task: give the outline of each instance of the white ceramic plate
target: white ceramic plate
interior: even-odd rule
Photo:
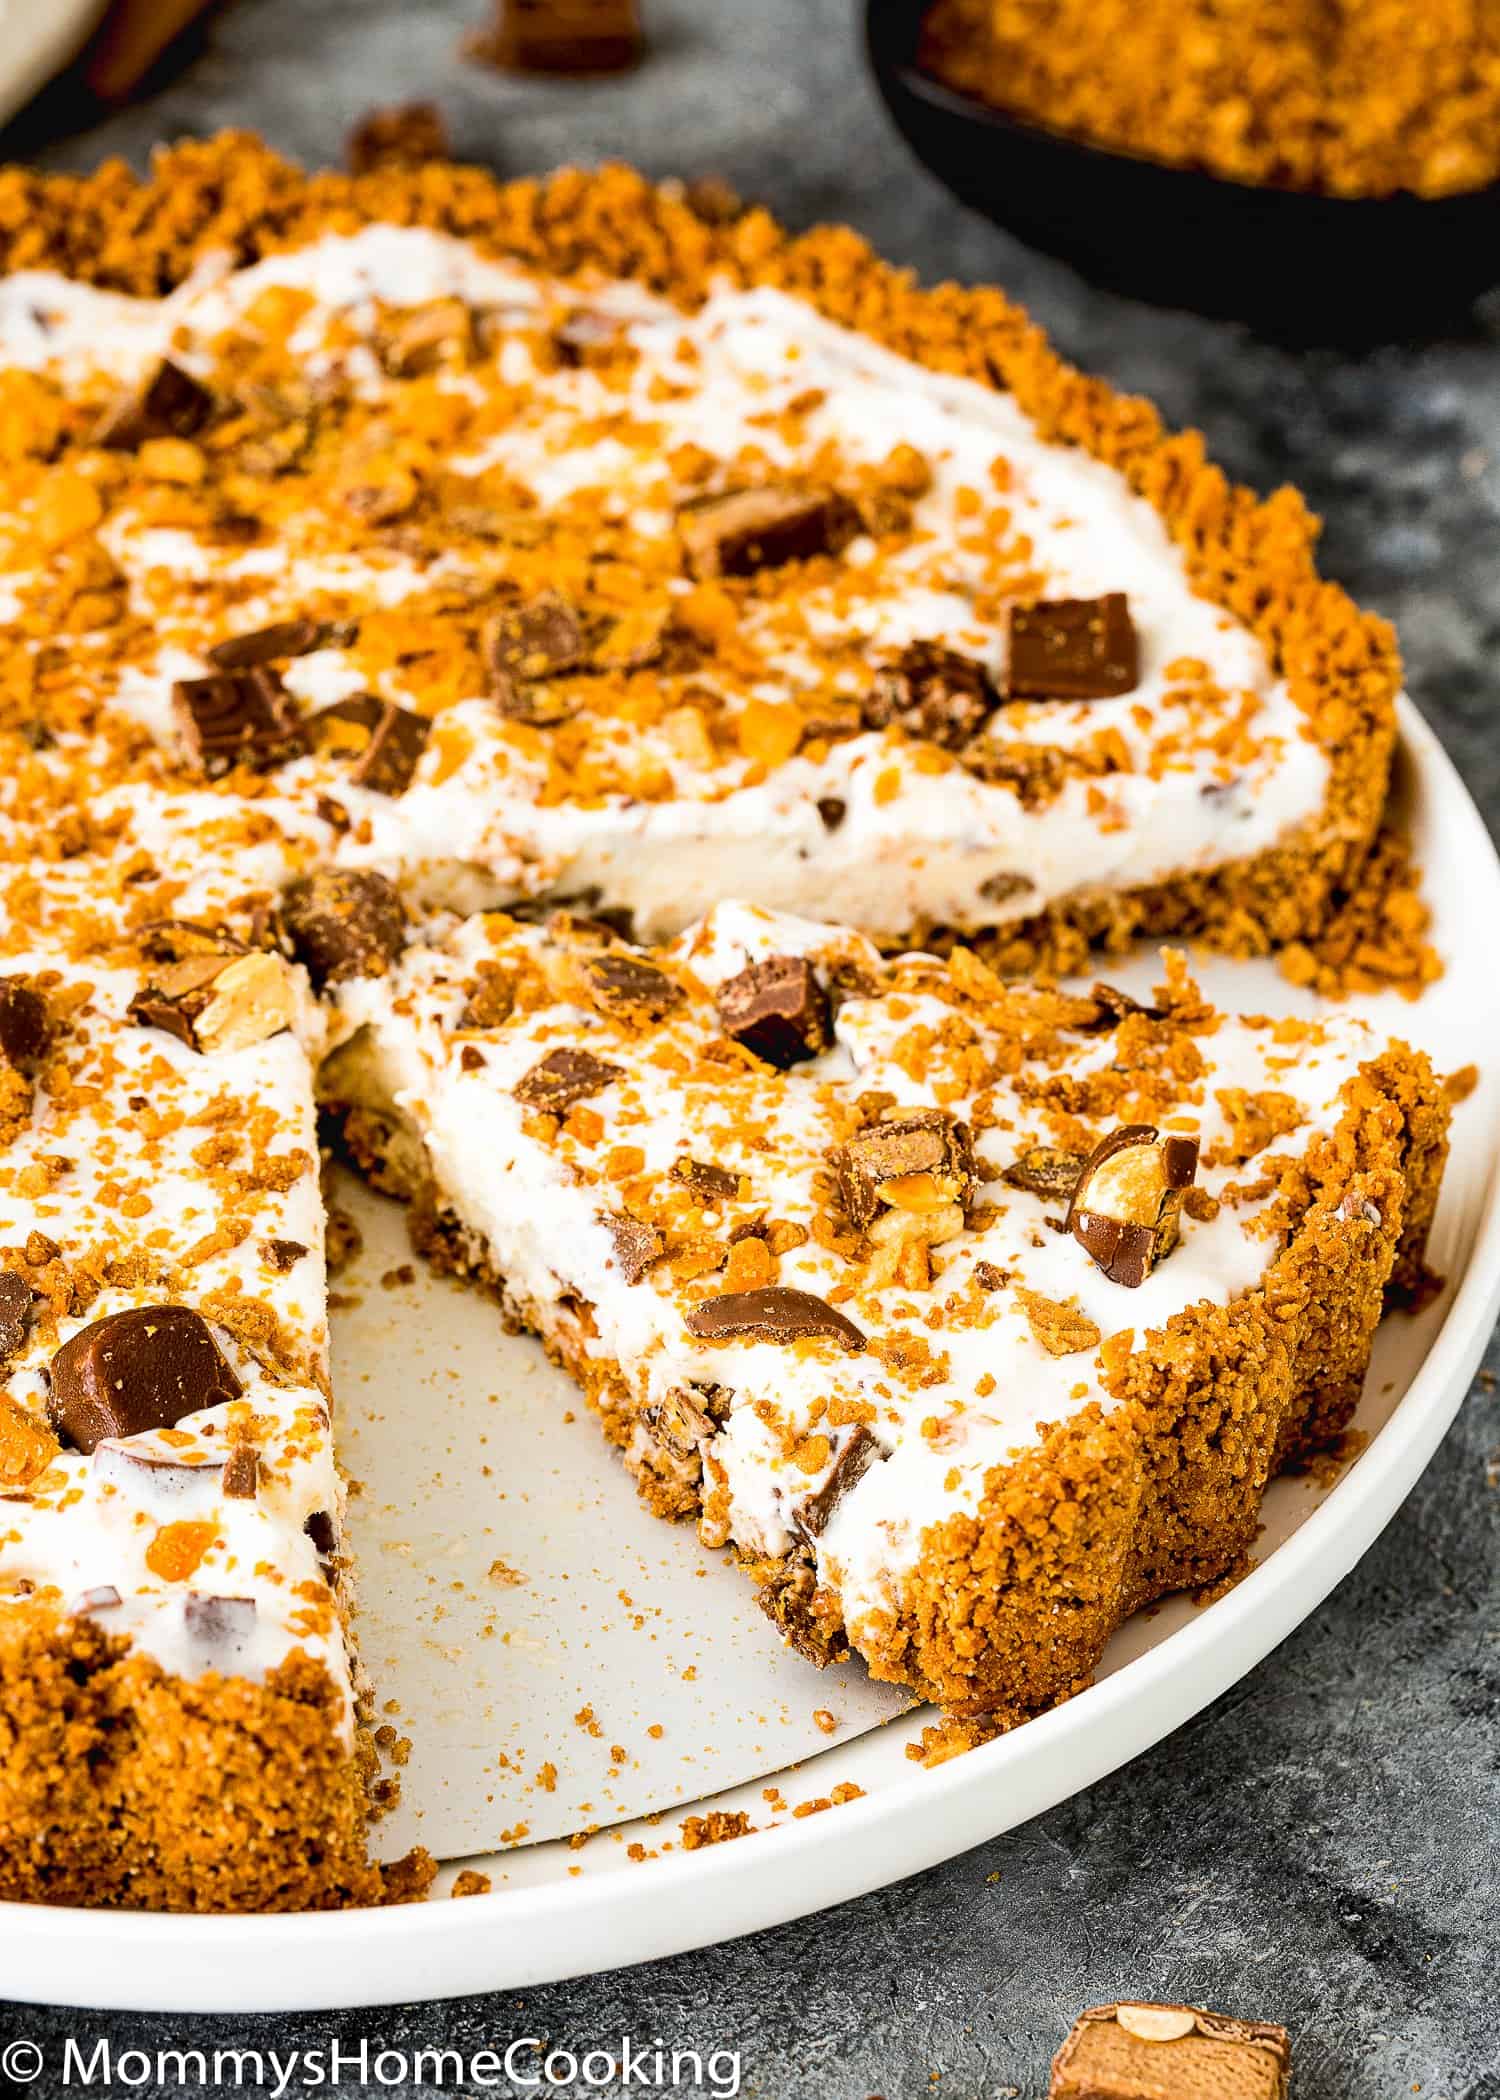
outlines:
[[[493,1894],[381,1911],[287,1917],[183,1917],[0,1905],[0,1971],[11,1999],[143,2009],[248,2011],[376,2004],[525,1986],[671,1954],[779,1923],[901,1878],[1029,1819],[1135,1757],[1225,1691],[1305,1618],[1372,1543],[1419,1475],[1462,1401],[1500,1308],[1500,1075],[1486,1069],[1500,1031],[1500,977],[1491,955],[1500,913],[1500,865],[1479,816],[1435,737],[1407,705],[1399,792],[1425,870],[1448,974],[1415,1008],[1391,997],[1364,1003],[1379,1025],[1422,1043],[1442,1071],[1477,1063],[1482,1083],[1463,1107],[1431,1252],[1449,1286],[1421,1316],[1383,1324],[1357,1423],[1370,1440],[1334,1483],[1282,1480],[1267,1495],[1260,1564],[1228,1594],[1203,1609],[1178,1600],[1121,1630],[1092,1689],[1002,1739],[929,1772],[905,1756],[923,1716],[904,1715],[835,1746],[789,1770],[742,1761],[712,1806],[746,1809],[758,1835],[689,1852],[669,1818],[611,1827],[578,1852],[556,1838],[468,1862],[493,1876]],[[1249,1010],[1304,1005],[1267,966],[1208,962],[1200,975],[1219,1002]],[[864,1793],[820,1814],[768,1813],[763,1788],[772,1783],[790,1808],[848,1782]],[[700,1685],[727,1716],[745,1703],[732,1649]],[[591,1490],[558,1478],[532,1483],[533,1501],[553,1496],[576,1507]],[[1153,965],[1147,958],[1111,976],[1149,985]]]

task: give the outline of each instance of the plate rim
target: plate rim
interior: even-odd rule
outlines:
[[[198,1915],[0,1902],[7,1996],[22,2002],[144,2011],[297,2011],[395,2003],[535,1985],[670,1956],[790,1921],[935,1865],[1030,1819],[1131,1761],[1224,1693],[1309,1616],[1373,1544],[1431,1458],[1466,1395],[1500,1310],[1500,1161],[1492,1157],[1471,1247],[1440,1328],[1382,1432],[1292,1535],[1236,1586],[1146,1651],[1063,1704],[933,1770],[919,1767],[839,1809],[759,1833],[761,1844],[714,1846],[652,1859],[649,1884],[623,1872],[388,1908],[303,1913]],[[1500,904],[1500,854],[1455,764],[1411,700],[1399,701],[1400,743],[1443,822],[1460,822]],[[107,1951],[116,1959],[107,1969],[87,1958]],[[171,1955],[172,1975],[161,1981],[161,1957]]]

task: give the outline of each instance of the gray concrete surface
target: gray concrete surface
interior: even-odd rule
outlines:
[[[127,2048],[345,2045],[478,2047],[521,2034],[609,2050],[624,2035],[742,2052],[744,2091],[780,2100],[1040,2095],[1050,2054],[1075,2008],[1120,1994],[1194,1999],[1287,2022],[1295,2036],[1299,2100],[1500,2100],[1495,1891],[1500,1496],[1491,1476],[1500,1439],[1492,1391],[1480,1387],[1410,1502],[1355,1574],[1276,1655],[1164,1747],[1042,1819],[916,1880],[756,1939],[538,1992],[337,2018],[189,2022],[0,2008],[0,2036],[32,2035],[51,2053],[34,2093],[60,2092],[66,2036]],[[138,158],[161,136],[248,124],[309,162],[333,158],[347,123],[373,102],[433,94],[448,112],[460,152],[509,172],[622,155],[659,174],[721,172],[799,225],[825,215],[850,220],[923,275],[999,279],[1026,300],[1071,355],[1203,428],[1233,473],[1263,487],[1292,478],[1327,516],[1326,566],[1402,626],[1414,695],[1456,756],[1492,825],[1500,818],[1500,363],[1496,312],[1440,342],[1352,356],[1273,349],[1235,329],[1154,312],[1100,293],[965,213],[913,164],[884,121],[859,59],[853,0],[647,0],[651,60],[626,81],[559,86],[497,79],[459,63],[455,46],[482,0],[239,0],[218,17],[198,55],[151,99],[93,130],[21,144],[55,166],[86,167],[110,151]],[[399,2091],[435,2093],[430,2078],[406,2079]]]

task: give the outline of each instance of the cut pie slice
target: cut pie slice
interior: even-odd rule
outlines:
[[[8,958],[0,984],[0,1379],[0,1895],[154,1908],[294,1908],[379,1899],[384,1885],[365,1857],[367,1754],[358,1729],[341,1533],[344,1490],[333,1458],[328,1384],[324,1224],[310,1062],[318,1022],[302,971],[256,953],[249,999],[239,943],[195,956],[201,982],[172,1009],[157,987],[212,937],[182,925],[115,959],[65,967]]]
[[[540,924],[484,915],[407,952],[391,974],[338,988],[342,1041],[320,1075],[354,1156],[377,1184],[414,1200],[417,1242],[437,1262],[481,1277],[579,1379],[656,1511],[695,1518],[706,1544],[733,1547],[787,1638],[820,1662],[855,1648],[875,1670],[991,1727],[1015,1721],[1083,1685],[1120,1618],[1167,1589],[1217,1580],[1248,1552],[1265,1483],[1293,1455],[1327,1444],[1352,1412],[1387,1289],[1415,1279],[1445,1153],[1447,1110],[1424,1059],[1352,1020],[1233,1020],[1207,1006],[1174,960],[1152,1008],[1102,985],[1086,996],[1005,985],[969,953],[884,960],[857,934],[748,907],[722,906],[667,948],[631,949],[600,922],[559,914]]]

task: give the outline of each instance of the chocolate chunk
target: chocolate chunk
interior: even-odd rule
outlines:
[[[842,824],[847,813],[847,804],[842,798],[834,797],[819,798],[816,805],[821,819],[826,829],[831,832],[837,830]]]
[[[295,618],[225,639],[205,651],[209,661],[218,672],[233,672],[257,668],[310,653],[324,646],[327,631],[322,623],[308,618]]]
[[[39,1059],[47,1047],[48,1031],[47,1009],[43,998],[19,977],[2,977],[0,981],[0,1058],[22,1070]]]
[[[616,72],[635,64],[642,47],[638,0],[496,0],[496,21],[475,35],[465,46],[470,56],[496,66],[524,72],[569,74]]]
[[[273,1237],[261,1242],[261,1252],[268,1265],[278,1273],[287,1274],[310,1252],[306,1245],[292,1239]]]
[[[838,1452],[831,1470],[815,1493],[798,1504],[794,1513],[796,1525],[809,1538],[821,1536],[837,1506],[876,1461],[886,1456],[878,1442],[863,1424],[856,1424]]]
[[[50,1411],[55,1428],[79,1451],[91,1454],[101,1441],[173,1426],[189,1414],[239,1398],[244,1387],[223,1356],[205,1319],[191,1308],[170,1304],[134,1308],[104,1317],[72,1336],[52,1358]]]
[[[225,929],[187,920],[157,919],[146,923],[136,930],[135,940],[144,959],[160,963],[177,963],[205,956],[233,957],[251,952],[247,944]]]
[[[1135,689],[1139,679],[1138,639],[1124,593],[1114,592],[1095,599],[1058,599],[1010,609],[1008,624],[1009,650],[1006,691],[1010,699],[1089,700],[1122,695]]]
[[[1285,2029],[1272,2023],[1242,2020],[1192,2006],[1149,2004],[1103,2004],[1080,2013],[1054,2060],[1047,2100],[1183,2100],[1287,2100],[1291,2069],[1290,2039]]]
[[[515,1098],[527,1106],[563,1115],[577,1103],[594,1096],[622,1076],[623,1068],[603,1060],[584,1049],[558,1048],[549,1052],[522,1077],[513,1090]]]
[[[448,158],[450,148],[447,127],[439,107],[431,101],[418,101],[371,110],[364,114],[346,136],[345,159],[350,174],[363,175],[378,167],[410,167]]]
[[[981,729],[1000,698],[983,664],[929,640],[909,644],[894,662],[878,671],[861,707],[864,721],[869,728],[885,728],[894,722],[908,734],[957,751]]]
[[[93,442],[100,447],[125,450],[135,449],[148,440],[166,437],[191,438],[203,428],[214,411],[213,395],[187,372],[167,358],[162,360],[145,376],[140,385],[118,397],[103,414],[93,433]]]
[[[406,945],[406,918],[399,894],[389,879],[372,870],[320,869],[291,881],[282,895],[278,920],[294,954],[307,968],[316,989],[355,978],[386,975]]]
[[[988,1293],[1003,1288],[1009,1281],[1009,1273],[994,1263],[986,1260],[981,1260],[974,1263],[973,1273],[974,1279],[981,1289]]]
[[[977,1184],[969,1127],[943,1110],[931,1109],[893,1117],[866,1129],[830,1155],[844,1209],[853,1224],[862,1229],[874,1222],[889,1200],[885,1190],[908,1196],[929,1196],[930,1203],[908,1203],[902,1207],[918,1209],[953,1203],[968,1205]],[[913,1182],[920,1175],[930,1187]]]
[[[716,1202],[735,1198],[738,1194],[740,1176],[713,1163],[682,1157],[673,1164],[672,1174],[695,1194]]]
[[[13,1271],[0,1268],[0,1365],[9,1362],[24,1345],[30,1328],[33,1294],[25,1279]]]
[[[625,1214],[610,1214],[605,1219],[613,1240],[617,1259],[628,1284],[634,1285],[640,1282],[653,1264],[663,1253],[665,1244],[660,1233],[649,1225]]]
[[[558,709],[569,710],[572,704],[542,691],[548,680],[588,668],[592,636],[580,612],[556,592],[548,592],[522,607],[503,610],[488,625],[480,646],[489,671],[489,693],[502,712],[516,719],[536,722],[560,719]]]
[[[767,1063],[783,1070],[826,1049],[830,1039],[830,1004],[810,962],[805,957],[778,955],[753,964],[719,985],[715,999],[723,1031]]]
[[[336,1551],[338,1542],[332,1515],[327,1510],[318,1510],[309,1514],[304,1523],[304,1531],[314,1545],[320,1557],[326,1559],[332,1557]]]
[[[321,709],[307,725],[309,737],[319,749],[352,756],[348,777],[351,783],[388,796],[399,796],[410,786],[430,736],[431,724],[427,718],[370,694],[357,694]]]
[[[767,1581],[757,1591],[756,1602],[791,1647],[820,1669],[847,1658],[849,1652],[837,1600],[818,1584],[811,1546],[804,1543],[782,1558]]]
[[[292,698],[273,670],[262,666],[173,683],[172,711],[192,763],[205,777],[217,779],[239,764],[265,772],[295,757],[305,748],[304,732]]]
[[[748,576],[758,570],[841,552],[859,528],[855,508],[835,491],[773,484],[700,499],[684,506],[678,513],[678,528],[691,572],[699,579]]]
[[[806,1338],[827,1338],[839,1341],[851,1354],[864,1351],[867,1337],[844,1313],[814,1294],[795,1288],[773,1286],[745,1292],[729,1293],[703,1300],[688,1312],[685,1323],[690,1333],[701,1339],[746,1338],[784,1345]]]
[[[683,987],[657,967],[629,954],[612,953],[588,959],[582,969],[594,1002],[605,1011],[637,1025],[659,1021],[684,1002],[686,995]]]
[[[1101,1032],[1113,1028],[1131,1015],[1139,1015],[1151,1020],[1166,1019],[1166,1009],[1142,1004],[1123,991],[1102,982],[1096,982],[1092,988],[1091,996],[1095,1002],[1097,1013],[1094,1021],[1084,1024],[1087,1032]]]
[[[1046,1146],[1035,1146],[1022,1153],[1017,1160],[1001,1171],[999,1178],[1009,1185],[1046,1200],[1068,1205],[1086,1163],[1084,1155]]]
[[[127,1009],[129,1018],[141,1026],[158,1028],[194,1051],[200,1047],[193,1023],[212,1001],[214,982],[227,964],[225,957],[210,954],[162,966],[154,979],[133,996]]]
[[[183,1623],[186,1634],[219,1665],[227,1665],[241,1654],[254,1634],[257,1612],[254,1599],[189,1592],[183,1600]]]
[[[1111,1280],[1128,1288],[1138,1288],[1177,1241],[1183,1192],[1195,1181],[1199,1149],[1197,1138],[1171,1134],[1162,1136],[1153,1125],[1123,1126],[1104,1138],[1085,1162],[1068,1206],[1065,1227]]]
[[[282,958],[261,950],[232,956],[204,955],[162,965],[129,1004],[128,1015],[140,1025],[161,1028],[189,1047],[203,1053],[228,1052],[252,1047],[289,1028],[295,1018],[292,988]]]
[[[478,963],[475,983],[459,1016],[457,1026],[461,1029],[489,1030],[500,1027],[512,1015],[515,999],[514,980],[502,966],[490,959]]]
[[[239,1500],[255,1499],[259,1491],[260,1464],[258,1454],[252,1445],[241,1442],[233,1445],[223,1465],[221,1480],[221,1492],[226,1499]]]
[[[123,1601],[117,1587],[106,1584],[95,1586],[81,1593],[74,1602],[72,1609],[77,1614],[90,1614],[119,1608]]]

